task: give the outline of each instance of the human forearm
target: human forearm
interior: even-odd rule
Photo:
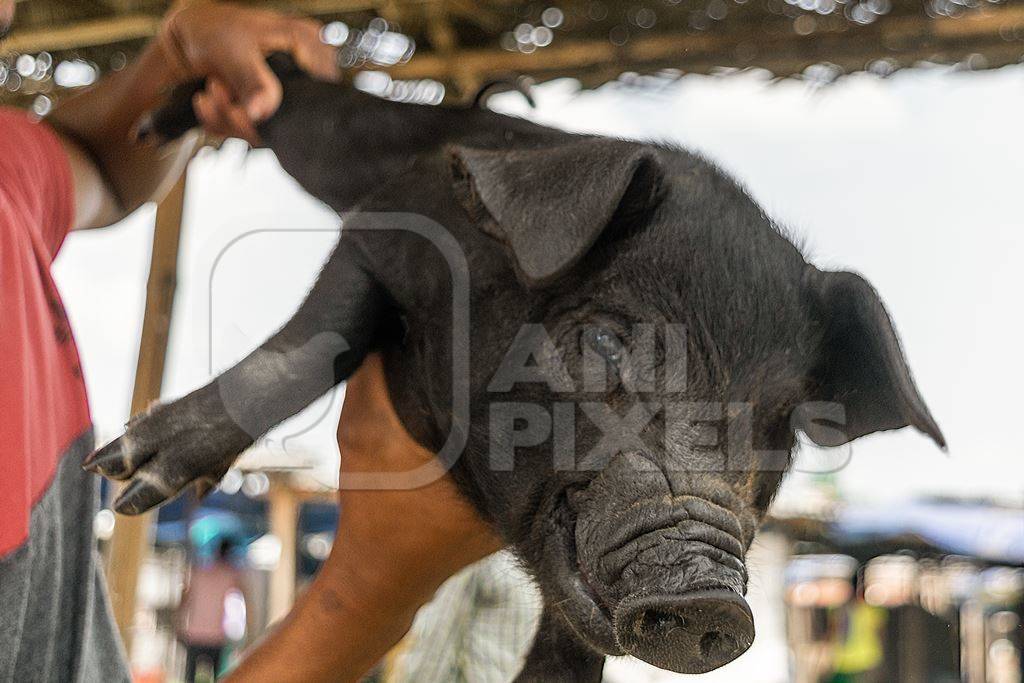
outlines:
[[[392,648],[408,630],[419,607],[428,602],[442,582],[461,568],[501,548],[502,542],[457,491],[454,483],[437,465],[438,479],[419,489],[368,490],[344,489],[339,494],[340,513],[335,545],[314,581],[280,625],[255,646],[229,680],[282,683],[355,683]],[[407,434],[388,397],[380,355],[371,354],[349,381],[339,431],[342,482],[348,475],[385,472],[404,473],[433,461],[433,456]]]
[[[148,201],[161,198],[182,171],[196,145],[196,136],[188,136],[159,149],[135,142],[134,128],[143,115],[159,105],[166,94],[182,77],[170,64],[159,44],[155,42],[147,47],[136,61],[121,71],[112,73],[92,88],[66,99],[52,113],[49,120],[64,137],[84,152],[83,160],[72,161],[79,197],[79,215],[76,227],[94,227],[114,222]],[[98,175],[90,181],[87,175],[91,173]],[[85,165],[91,160],[94,170]]]
[[[433,485],[413,491],[351,491],[342,493],[342,509],[335,549],[287,617],[250,650],[228,680],[232,683],[356,683],[400,641],[410,627],[417,610],[429,601],[441,583],[458,570],[500,548],[500,544],[463,500],[459,500],[450,479],[445,476]],[[348,450],[345,457],[362,458]]]
[[[353,603],[347,590],[336,591],[326,576],[316,580],[285,619],[252,648],[228,680],[232,682],[303,683],[356,683],[403,636],[411,624],[416,608],[430,597],[421,599],[415,605],[394,607],[390,605],[391,596],[373,596],[384,601],[376,607]]]

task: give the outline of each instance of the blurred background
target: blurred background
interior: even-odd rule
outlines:
[[[432,104],[461,99],[495,74],[526,73],[537,77],[533,109],[515,92],[491,98],[493,109],[571,130],[678,144],[697,150],[738,178],[819,267],[856,269],[872,281],[890,310],[919,386],[951,445],[945,454],[912,429],[864,438],[845,448],[824,450],[805,445],[751,554],[751,597],[758,637],[748,653],[703,681],[982,681],[1021,683],[1024,581],[1024,450],[1019,439],[1024,226],[1020,189],[1024,171],[1024,5],[984,0],[699,0],[647,2],[444,3],[441,23],[407,8],[395,15],[373,3],[290,3],[330,20],[323,38],[339,45],[360,87],[383,96]],[[338,512],[333,502],[339,456],[334,436],[343,395],[342,386],[261,440],[206,501],[182,499],[159,511],[128,603],[132,661],[139,680],[178,680],[184,675],[183,588],[210,567],[230,566],[238,587],[230,599],[235,653],[284,613],[330,551]],[[231,142],[200,153],[188,171],[181,226],[161,396],[178,397],[242,357],[289,317],[335,242],[340,221],[281,171],[272,155]],[[112,229],[72,235],[55,268],[79,344],[100,442],[117,436],[131,412],[157,209],[149,207]],[[0,70],[2,97],[45,114],[62,90],[82,86],[123,63],[152,30],[162,3],[68,3],[44,16],[45,2],[24,2]],[[626,658],[609,661],[605,679],[616,683],[682,680]],[[101,540],[114,538],[123,521],[105,509],[94,522]]]

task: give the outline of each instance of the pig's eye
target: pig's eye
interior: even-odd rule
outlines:
[[[582,344],[590,348],[610,363],[617,364],[623,356],[623,347],[618,337],[608,328],[597,326],[584,328],[581,338]]]

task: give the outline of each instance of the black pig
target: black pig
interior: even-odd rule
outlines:
[[[746,589],[745,553],[788,465],[798,429],[821,445],[838,445],[868,433],[911,425],[945,445],[911,378],[893,327],[875,291],[858,274],[822,271],[809,264],[738,185],[702,158],[678,148],[566,133],[488,111],[393,103],[279,68],[285,93],[282,109],[259,130],[284,167],[307,191],[343,214],[345,225],[337,247],[295,317],[251,355],[203,388],[132,420],[125,435],[91,457],[88,468],[131,483],[115,505],[120,512],[140,513],[179,493],[189,483],[212,485],[255,438],[349,376],[371,349],[383,352],[391,397],[408,432],[447,461],[462,492],[501,533],[540,585],[546,604],[540,630],[518,681],[600,681],[604,654],[629,654],[674,672],[701,673],[730,662],[748,648],[754,636]],[[173,129],[179,122],[165,112],[156,129]]]

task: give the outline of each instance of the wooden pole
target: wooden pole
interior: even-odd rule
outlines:
[[[131,409],[131,415],[139,414],[160,397],[176,283],[177,261],[185,192],[186,178],[184,173],[158,207],[156,215],[144,318]],[[134,517],[118,516],[111,542],[107,567],[107,576],[114,616],[127,652],[131,647],[139,572],[149,548],[152,513]]]
[[[284,617],[290,610],[294,602],[297,565],[296,561],[297,547],[297,529],[300,504],[299,498],[290,485],[286,476],[273,477],[269,494],[269,521],[270,531],[280,541],[281,555],[277,565],[271,574],[268,601],[268,623],[273,623]]]

